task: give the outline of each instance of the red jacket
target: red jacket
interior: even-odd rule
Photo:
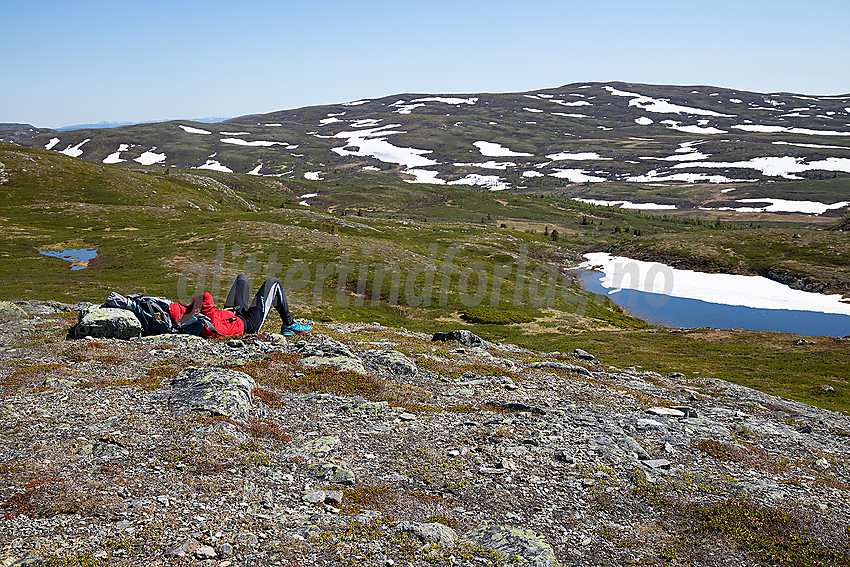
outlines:
[[[244,333],[244,321],[233,312],[228,310],[215,308],[212,296],[209,292],[204,292],[202,296],[202,304],[200,308],[200,313],[210,319],[218,334],[227,336],[234,335],[240,335]],[[183,317],[191,305],[174,302],[169,305],[170,316],[176,321]],[[217,335],[206,329],[205,329],[200,335],[206,338],[211,338]]]

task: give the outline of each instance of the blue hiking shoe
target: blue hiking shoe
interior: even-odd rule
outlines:
[[[299,323],[298,321],[294,321],[292,325],[283,325],[281,328],[281,334],[285,336],[293,336],[296,334],[303,334],[307,333],[312,330],[312,325]]]

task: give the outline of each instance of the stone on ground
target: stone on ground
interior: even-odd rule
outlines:
[[[92,306],[80,311],[78,323],[73,330],[73,337],[79,339],[88,336],[96,338],[109,338],[128,339],[141,336],[143,329],[141,324],[135,315],[129,310],[96,306]]]
[[[208,411],[215,415],[227,416],[239,421],[248,421],[252,407],[252,391],[256,386],[254,379],[247,374],[226,368],[206,367],[188,367],[181,371],[171,382],[172,389],[168,402],[170,408],[177,413],[184,413],[192,411]]]
[[[522,567],[555,567],[557,563],[553,548],[540,537],[530,530],[509,526],[485,524],[468,532],[460,539],[460,543],[466,543],[472,546],[494,551],[501,557]]]

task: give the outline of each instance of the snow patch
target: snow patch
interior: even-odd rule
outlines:
[[[668,210],[677,209],[677,205],[667,204],[645,203],[635,203],[628,201],[612,201],[581,198],[572,198],[572,200],[590,204],[602,206],[617,207],[625,209],[644,210]]]
[[[588,175],[587,171],[580,169],[558,169],[549,175],[557,178],[564,179],[573,183],[583,183],[587,182],[591,183],[596,182],[604,182],[608,180],[604,178]]]
[[[449,185],[459,185],[482,186],[491,191],[500,191],[509,189],[510,185],[503,181],[500,177],[495,175],[491,176],[487,176],[475,174],[470,174],[463,178],[449,182]]]
[[[482,155],[489,157],[507,157],[511,156],[524,157],[532,157],[533,154],[519,152],[515,152],[496,143],[481,141],[477,141],[472,144],[478,148]]]
[[[70,145],[65,149],[60,152],[71,157],[78,157],[83,154],[83,150],[80,149],[84,144],[90,141],[90,138],[87,138],[73,147]]]
[[[719,134],[726,133],[726,131],[711,127],[707,127],[695,125],[680,126],[679,122],[672,120],[662,120],[661,123],[667,125],[671,129],[687,133],[700,134]]]
[[[771,133],[785,133],[811,135],[836,136],[850,136],[850,132],[823,130],[817,130],[805,128],[788,127],[768,125],[754,125],[747,124],[743,125],[734,125],[733,128],[748,132]]]
[[[323,179],[321,176],[321,172],[316,171],[318,172],[305,172],[304,174],[304,178],[310,180],[318,181]]]
[[[102,163],[107,164],[113,164],[120,163],[126,161],[126,160],[120,158],[120,154],[125,151],[129,149],[129,144],[120,144],[116,152],[110,154],[104,159]]]
[[[545,156],[552,161],[573,160],[611,160],[614,158],[608,158],[600,156],[597,152],[588,152],[574,153],[562,152],[560,153],[552,154]]]
[[[719,207],[715,208],[699,207],[704,210],[723,210],[739,212],[768,212],[777,213],[781,212],[820,215],[829,210],[839,209],[850,205],[850,201],[843,201],[829,204],[813,201],[798,201],[769,198],[750,198],[746,199],[739,199],[734,202],[739,203],[746,203],[750,204],[759,203],[770,203],[761,207]]]
[[[652,124],[654,122],[651,118],[643,116],[642,117],[636,118],[635,121],[637,124],[645,126],[648,125]]]
[[[648,112],[662,113],[689,114],[720,117],[731,117],[735,115],[724,114],[708,110],[678,105],[670,103],[668,99],[657,99],[631,92],[621,91],[607,85],[604,89],[609,91],[613,96],[630,97],[629,106],[634,106],[642,109]]]
[[[155,153],[156,147],[152,147],[151,150],[147,150],[138,157],[133,160],[143,165],[151,165],[165,161],[167,156],[163,153]]]
[[[59,138],[53,137],[55,138],[51,138],[47,145],[45,147],[46,150],[50,150],[61,141],[60,140]]]
[[[797,158],[789,156],[781,157],[757,157],[746,161],[730,162],[700,162],[675,164],[674,168],[704,167],[709,168],[744,168],[758,170],[764,175],[781,177],[789,179],[801,179],[791,174],[814,170],[832,171],[850,173],[850,158],[838,158],[832,157],[807,163],[803,162],[802,158]]]
[[[179,125],[179,128],[183,129],[186,133],[197,134],[203,134],[208,135],[213,133],[207,130],[192,127],[183,125]]]
[[[454,163],[454,166],[459,167],[476,167],[488,169],[505,170],[509,167],[516,167],[517,164],[512,162],[497,162],[491,159],[490,161],[478,163]]]
[[[233,171],[229,168],[218,161],[213,159],[207,159],[206,163],[194,169],[202,169],[218,171],[232,173]]]

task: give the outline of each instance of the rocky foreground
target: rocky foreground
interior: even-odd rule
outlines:
[[[120,312],[49,302],[0,303],[0,384],[3,394],[0,445],[0,563],[4,565],[461,565],[849,565],[848,417],[697,374],[694,368],[664,376],[647,369],[609,367],[584,351],[541,353],[510,345],[488,343],[465,331],[432,336],[370,324],[317,325],[311,334],[294,340],[267,333],[216,342],[185,335],[141,336],[137,323]]]

